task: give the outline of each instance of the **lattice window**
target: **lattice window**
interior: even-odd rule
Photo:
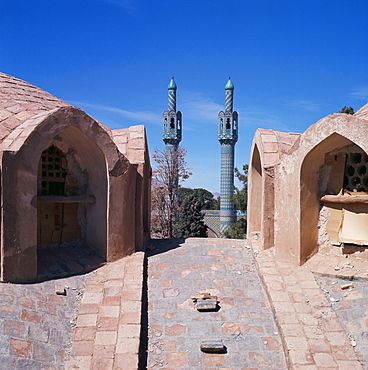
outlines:
[[[41,195],[52,195],[65,196],[65,184],[66,180],[67,172],[63,165],[66,167],[66,159],[64,154],[56,147],[53,145],[47,149],[42,152],[41,159],[41,166],[39,176],[41,179]]]
[[[363,152],[359,153],[348,153],[346,157],[345,171],[344,178],[344,189],[351,191],[361,191],[368,192],[368,171],[367,173],[368,165],[368,155]]]

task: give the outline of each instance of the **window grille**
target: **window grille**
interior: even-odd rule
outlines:
[[[65,184],[66,180],[67,172],[63,165],[66,167],[66,159],[64,154],[56,147],[53,145],[47,149],[42,152],[41,159],[41,167],[39,175],[41,179],[41,195],[50,195],[65,196]]]
[[[344,189],[351,191],[359,191],[368,192],[368,175],[367,171],[368,163],[368,157],[366,153],[363,152],[359,153],[348,153],[346,157],[345,171],[344,178]]]

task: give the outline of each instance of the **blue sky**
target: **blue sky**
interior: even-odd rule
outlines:
[[[167,109],[167,85],[173,75],[177,84],[177,109],[183,112],[183,146],[188,150],[187,161],[194,175],[182,185],[193,187],[203,187],[215,192],[219,191],[220,157],[220,146],[217,139],[217,113],[224,108],[225,85],[230,75],[235,86],[234,108],[239,114],[239,139],[235,149],[237,167],[249,162],[250,147],[254,132],[259,127],[284,131],[303,132],[307,127],[328,114],[336,112],[346,105],[357,109],[368,102],[368,0],[358,0],[159,0],[0,0],[0,71],[23,79],[84,110],[93,117],[112,128],[122,128],[137,124],[146,124],[151,155],[155,148],[164,149],[161,134],[162,112]]]

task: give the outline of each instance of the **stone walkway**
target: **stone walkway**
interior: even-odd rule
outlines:
[[[76,321],[76,308],[88,276],[75,276],[63,279],[32,284],[0,284],[0,368],[5,369],[64,369],[65,359],[68,353],[72,336],[72,328]],[[55,284],[66,287],[66,296],[56,295],[55,290]]]
[[[368,369],[368,285],[366,281],[360,280],[354,280],[352,281],[340,278],[318,275],[317,274],[316,279],[322,289],[325,293],[328,300],[330,300],[332,307],[349,338],[351,343],[359,357],[362,359],[364,367]]]
[[[115,262],[107,264],[91,272],[66,278],[31,284],[0,284],[0,369],[32,370],[93,369],[99,370],[116,369],[138,369],[140,338],[144,253],[139,252]],[[65,289],[66,295],[57,295],[55,291]]]
[[[301,267],[275,260],[273,249],[263,251],[251,250],[246,241],[215,239],[188,239],[185,243],[172,240],[151,241],[154,250],[147,253],[148,269],[146,286],[144,253],[140,252],[116,262],[107,264],[91,272],[71,277],[32,284],[0,284],[0,368],[22,370],[97,369],[101,370],[120,369],[209,369],[213,370],[262,369],[345,370],[368,369],[368,305],[367,262],[355,257],[329,256],[319,253]],[[198,312],[191,297],[204,291],[218,297],[219,307],[211,312]],[[226,348],[222,353],[203,353],[200,349],[201,340],[222,340]],[[55,286],[65,287],[66,295],[56,295]]]
[[[85,369],[106,370],[115,369],[120,370],[137,369],[139,365],[139,351],[140,343],[143,276],[144,252],[138,252],[116,262],[108,264],[93,272],[86,286],[79,309],[75,329],[73,334],[71,351],[69,359],[66,364],[65,369]]]
[[[276,261],[273,249],[262,251],[255,251],[256,259],[276,316],[292,369],[305,369],[312,370],[331,369],[348,370],[363,369],[362,359],[356,354],[342,323],[332,306],[331,300],[327,297],[317,282],[313,272],[319,272],[322,268],[325,274],[331,276],[336,275],[335,267],[347,262],[344,257],[329,258],[332,257],[318,254],[303,266],[296,266],[289,263]],[[360,272],[356,267],[348,271],[345,276],[352,276]]]
[[[213,239],[188,239],[185,244],[177,245],[158,243],[154,252],[148,253],[148,369],[275,369],[287,369],[286,360],[283,352],[281,339],[274,321],[273,314],[261,281],[258,275],[250,249],[244,241]],[[198,312],[191,297],[202,292],[207,292],[218,297],[219,307],[218,312]],[[201,341],[221,339],[226,347],[224,353],[205,353],[200,350]]]

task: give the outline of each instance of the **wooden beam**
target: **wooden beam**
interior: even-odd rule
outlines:
[[[325,195],[320,198],[320,202],[327,203],[339,203],[343,204],[364,203],[368,203],[368,195]]]
[[[94,196],[65,196],[67,197],[61,196],[55,196],[49,195],[51,196],[37,196],[37,203],[95,203],[96,200]]]

